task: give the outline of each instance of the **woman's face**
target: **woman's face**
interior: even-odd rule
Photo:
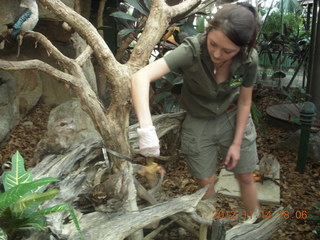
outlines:
[[[223,32],[219,30],[213,29],[208,33],[207,38],[207,46],[210,57],[212,62],[216,64],[224,63],[225,62],[233,58],[240,51],[240,47],[234,44]]]

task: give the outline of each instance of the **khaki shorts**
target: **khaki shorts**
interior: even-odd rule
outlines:
[[[216,174],[217,146],[220,146],[222,157],[224,162],[228,150],[233,140],[235,131],[235,126],[237,110],[233,109],[214,118],[197,118],[187,114],[182,126],[181,150],[185,154],[190,174],[191,173],[195,178],[201,179],[210,177],[214,174]],[[252,172],[255,168],[258,161],[258,158],[255,139],[256,139],[256,133],[254,124],[250,115],[249,117],[241,146],[240,158],[237,165],[231,172],[242,174]]]

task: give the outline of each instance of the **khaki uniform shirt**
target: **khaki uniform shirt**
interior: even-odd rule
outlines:
[[[258,62],[258,58],[256,50],[253,50],[249,58],[245,62],[241,62],[239,56],[235,56],[231,65],[229,78],[224,82],[217,84],[214,78],[213,69],[213,65],[206,47],[203,47],[204,36],[203,34],[199,34],[193,37],[186,38],[182,44],[170,53],[163,57],[171,71],[179,72],[183,74],[183,82],[181,103],[181,107],[195,117],[213,117],[221,114],[226,111],[230,104],[235,103],[238,97],[240,85],[247,87],[252,87],[256,79]]]

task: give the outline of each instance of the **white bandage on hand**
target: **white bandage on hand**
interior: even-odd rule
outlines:
[[[138,128],[137,131],[139,139],[140,154],[146,157],[155,157],[160,155],[160,149],[159,140],[156,133],[154,125],[150,127],[142,128]]]

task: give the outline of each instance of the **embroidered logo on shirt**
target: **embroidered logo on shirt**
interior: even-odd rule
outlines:
[[[231,80],[230,86],[232,87],[236,87],[241,85],[242,84],[244,80],[242,76],[238,75],[234,75]]]

